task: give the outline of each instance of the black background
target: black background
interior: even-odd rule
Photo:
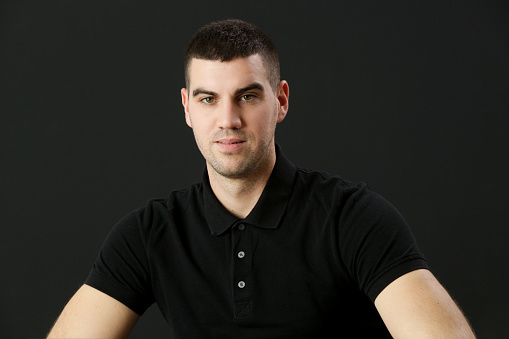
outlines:
[[[160,1],[25,0],[0,2],[0,120],[1,131],[0,326],[0,338],[43,338],[69,298],[83,282],[108,231],[123,216],[152,197],[162,197],[199,179],[204,163],[184,119],[179,90],[184,85],[182,65],[184,47],[198,28],[210,21],[234,17],[255,23],[272,37],[280,52],[282,77],[290,83],[290,112],[278,127],[277,138],[287,156],[298,166],[335,173],[354,181],[364,181],[398,207],[409,222],[434,273],[460,304],[481,338],[509,338],[507,286],[509,282],[507,212],[508,194],[507,127],[509,108],[509,9],[506,1],[190,1]],[[156,306],[152,307],[136,326],[131,338],[164,338],[170,334]]]

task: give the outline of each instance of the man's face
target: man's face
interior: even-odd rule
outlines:
[[[273,165],[275,159],[274,136],[276,124],[284,119],[288,108],[288,84],[282,80],[275,90],[271,88],[261,57],[256,54],[245,58],[238,58],[228,62],[193,59],[189,65],[189,88],[181,89],[182,101],[186,115],[186,122],[193,130],[197,144],[207,163],[209,174],[214,171],[221,176],[229,178],[246,178]]]

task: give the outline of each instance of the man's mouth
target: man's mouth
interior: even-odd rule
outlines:
[[[225,138],[218,140],[215,142],[220,151],[228,153],[232,153],[240,151],[244,146],[245,140],[240,139],[236,138]]]
[[[244,140],[234,139],[222,139],[215,142],[226,145],[233,144],[239,144],[245,142]]]

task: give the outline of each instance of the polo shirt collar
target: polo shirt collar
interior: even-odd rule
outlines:
[[[258,201],[253,209],[248,216],[244,219],[245,223],[259,227],[274,229],[278,226],[286,210],[292,192],[296,169],[294,165],[286,159],[281,150],[279,145],[276,143],[276,163],[267,183]],[[203,187],[204,211],[210,230],[213,235],[219,235],[223,233],[241,219],[238,218],[227,211],[218,200],[211,189],[206,167],[203,174]]]

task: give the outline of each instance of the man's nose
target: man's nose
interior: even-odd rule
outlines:
[[[228,129],[236,129],[240,128],[242,124],[240,114],[240,108],[235,102],[229,101],[223,101],[219,109],[218,117],[217,122],[219,128]]]

